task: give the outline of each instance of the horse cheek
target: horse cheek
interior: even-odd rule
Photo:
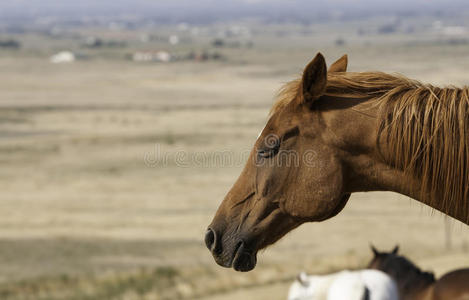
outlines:
[[[314,168],[305,168],[299,173],[300,182],[297,182],[296,187],[291,190],[288,196],[284,198],[282,205],[285,211],[292,216],[313,221],[320,221],[326,218],[334,212],[339,204],[341,197],[343,185],[342,166],[334,159],[329,158],[326,163],[325,159]]]

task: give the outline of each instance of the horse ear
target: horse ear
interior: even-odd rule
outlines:
[[[308,277],[306,273],[304,272],[302,272],[297,275],[297,280],[301,285],[305,287],[309,285],[308,281]]]
[[[346,72],[348,63],[348,57],[346,53],[329,67],[328,72]]]
[[[399,249],[399,245],[396,245],[392,251],[391,253],[395,255],[398,254]]]
[[[327,80],[327,69],[325,60],[324,56],[319,52],[315,57],[306,67],[303,73],[302,82],[302,87],[303,97],[306,103],[311,103],[317,99],[325,92]]]
[[[378,250],[374,247],[375,246],[371,244],[370,246],[373,253],[375,257],[379,255],[380,254]]]

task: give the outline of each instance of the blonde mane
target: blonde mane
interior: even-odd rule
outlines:
[[[393,158],[387,158],[389,164],[404,171],[409,175],[419,178],[422,182],[422,186],[418,188],[422,195],[430,199],[429,205],[442,208],[444,213],[452,211],[461,213],[469,211],[469,87],[459,88],[451,87],[441,88],[409,79],[403,76],[376,72],[363,72],[359,73],[348,72],[344,73],[329,73],[325,96],[360,99],[374,99],[379,107],[379,128],[378,141],[386,141],[389,153],[394,153]],[[301,80],[294,80],[284,85],[278,95],[276,103],[272,107],[271,114],[282,109],[289,103],[301,97]]]

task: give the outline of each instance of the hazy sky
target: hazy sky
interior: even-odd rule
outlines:
[[[469,0],[327,0],[193,0],[0,0],[0,16],[4,17],[49,15],[63,17],[70,15],[111,15],[139,15],[172,17],[182,19],[197,16],[208,15],[219,18],[223,15],[243,16],[272,15],[319,14],[323,12],[339,11],[351,14],[358,14],[367,12],[384,13],[404,12],[425,13],[431,11],[450,12],[456,12],[469,7]]]
[[[323,7],[356,9],[359,8],[365,9],[370,7],[377,8],[396,9],[426,7],[432,7],[449,8],[452,6],[460,6],[466,4],[468,0],[361,0],[317,0],[313,1],[309,0],[0,0],[0,9],[5,10],[41,10],[62,8],[60,9],[87,8],[90,10],[114,7],[126,8],[130,10],[137,8],[158,8],[179,7],[191,10],[197,10],[201,7],[212,6],[210,7],[221,9],[227,6],[252,7],[261,6],[268,8],[274,6],[288,7],[305,5],[309,7]]]

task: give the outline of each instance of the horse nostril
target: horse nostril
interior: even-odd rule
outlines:
[[[205,235],[205,243],[207,247],[211,252],[215,242],[215,234],[213,230],[209,228],[208,228]]]

